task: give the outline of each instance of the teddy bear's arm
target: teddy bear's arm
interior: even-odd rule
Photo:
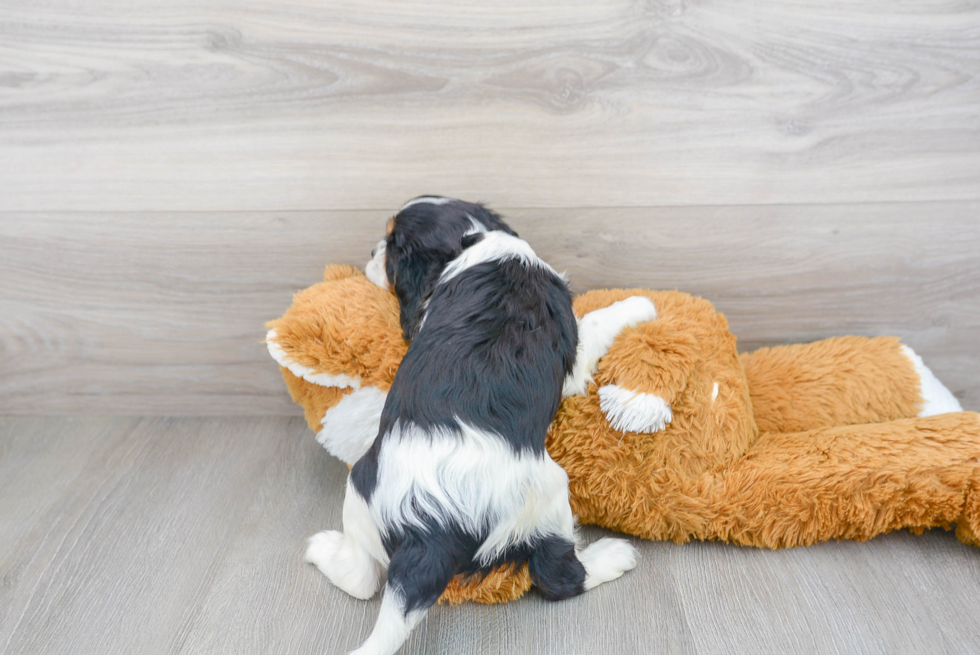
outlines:
[[[756,422],[761,432],[795,432],[831,426],[874,423],[916,416],[921,417],[962,410],[958,401],[936,378],[916,353],[893,337],[873,337],[847,336],[821,340],[812,343],[764,348],[741,356],[751,396]]]
[[[608,306],[588,312],[578,321],[578,344],[575,363],[572,371],[566,378],[563,390],[563,396],[584,395],[597,370],[598,362],[606,353],[617,337],[624,329],[637,326],[641,323],[657,320],[657,313],[653,303],[648,297],[634,296],[613,303]]]
[[[658,321],[641,325],[624,331],[610,347],[607,354],[600,362],[596,379],[599,384],[600,407],[615,430],[632,432],[651,433],[664,429],[672,419],[671,405],[678,394],[684,390],[700,352],[696,337],[688,331],[679,329],[669,322]]]

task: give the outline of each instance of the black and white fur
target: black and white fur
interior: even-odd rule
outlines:
[[[610,342],[623,326],[656,317],[650,301],[621,305],[600,336],[593,330],[584,346],[580,342],[570,294],[564,280],[496,215],[479,205],[429,195],[411,201],[401,210],[371,263],[379,268],[378,251],[383,248],[385,280],[373,273],[374,282],[392,287],[400,300],[402,329],[411,344],[386,398],[376,439],[351,469],[343,509],[344,532],[322,532],[312,538],[306,556],[336,585],[357,598],[370,598],[377,590],[386,567],[387,583],[377,624],[357,654],[393,654],[457,573],[481,574],[504,562],[527,563],[533,581],[547,599],[569,599],[636,566],[636,551],[623,539],[601,539],[581,551],[576,548],[573,517],[568,500],[568,476],[545,451],[545,438],[563,391],[584,389],[598,356],[588,343]]]

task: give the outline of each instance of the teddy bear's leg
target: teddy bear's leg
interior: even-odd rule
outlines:
[[[315,565],[338,588],[359,599],[370,599],[377,591],[387,558],[379,533],[369,513],[367,504],[348,481],[343,509],[344,532],[334,531],[323,531],[311,537],[305,557],[306,561]]]
[[[740,356],[749,386],[755,420],[761,432],[798,432],[824,427],[875,423],[960,410],[959,404],[948,390],[941,385],[913,351],[891,336],[873,338],[850,336],[827,339],[807,344],[765,348]]]
[[[634,327],[641,323],[656,320],[657,313],[652,301],[648,298],[641,296],[634,296],[616,302],[606,307],[589,312],[582,317],[578,324],[578,346],[573,370],[566,378],[563,391],[564,396],[586,393],[587,387],[596,372],[599,359],[605,355],[619,333],[627,327]]]
[[[970,545],[980,547],[980,466],[973,471],[964,509],[961,517],[957,522],[956,534],[958,539],[964,543]]]
[[[744,457],[705,475],[689,488],[704,496],[704,531],[690,535],[702,539],[722,539],[746,545],[777,547],[806,545],[830,539],[867,539],[892,530],[906,528],[915,531],[958,524],[960,539],[971,543],[980,527],[980,413],[960,412],[922,418],[908,418],[880,424],[835,427],[790,434],[764,433]]]

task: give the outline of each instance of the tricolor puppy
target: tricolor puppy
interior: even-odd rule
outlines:
[[[579,551],[576,544],[566,473],[545,452],[545,438],[563,393],[583,392],[599,357],[623,327],[656,318],[650,300],[634,298],[604,310],[604,320],[590,320],[581,343],[567,283],[495,214],[480,205],[427,195],[408,202],[388,224],[387,235],[375,250],[366,272],[375,283],[393,290],[400,301],[401,325],[410,346],[383,405],[377,437],[350,472],[343,509],[344,532],[326,531],[311,538],[307,556],[334,584],[357,598],[371,598],[387,568],[387,582],[376,627],[356,654],[394,654],[457,573],[481,574],[502,563],[528,564],[531,578],[546,599],[567,599],[634,568],[637,554],[628,541],[604,538]]]

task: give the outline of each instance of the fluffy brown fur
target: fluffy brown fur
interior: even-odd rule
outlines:
[[[564,399],[548,437],[548,452],[569,474],[572,506],[579,520],[650,539],[681,541],[712,539],[770,548],[806,545],[833,538],[863,540],[902,527],[918,533],[927,528],[956,526],[956,536],[965,543],[980,546],[980,415],[969,411],[915,419],[921,401],[916,373],[894,338],[843,337],[802,345],[768,348],[740,356],[726,321],[707,301],[681,293],[637,289],[592,291],[575,299],[577,315],[634,295],[647,295],[657,307],[658,320],[623,331],[602,361],[587,394]],[[405,351],[395,299],[349,267],[328,267],[324,282],[297,294],[293,307],[270,326],[277,330],[276,342],[298,363],[320,372],[355,376],[386,391]],[[659,396],[669,403],[674,417],[664,430],[651,434],[616,432],[601,412],[597,388],[607,384]],[[500,602],[519,597],[531,586],[527,571],[506,569],[479,580],[456,579],[443,596],[443,602]],[[292,398],[304,407],[311,428],[318,431],[321,417],[348,391],[313,384],[282,370]]]

